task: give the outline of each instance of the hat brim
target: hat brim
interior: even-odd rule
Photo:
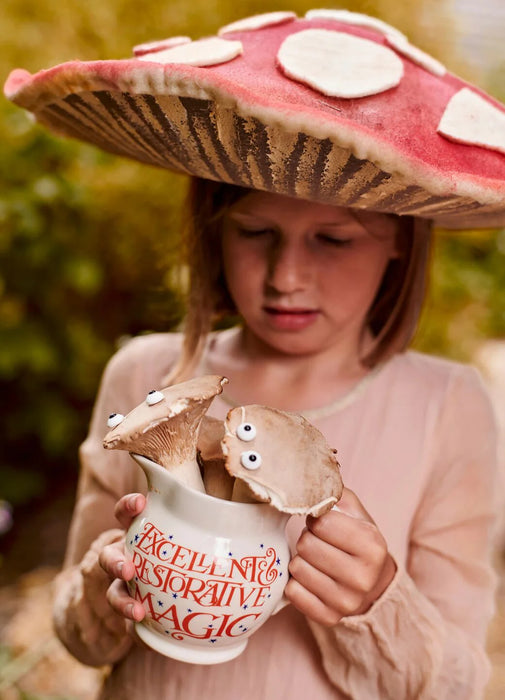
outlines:
[[[349,100],[325,96],[298,82],[288,79],[275,64],[278,47],[289,33],[309,25],[302,19],[272,29],[259,32],[242,32],[232,36],[243,42],[244,54],[227,63],[204,68],[131,59],[117,61],[71,62],[32,76],[24,71],[13,71],[4,90],[13,102],[33,112],[37,120],[60,134],[92,143],[107,151],[177,172],[332,204],[432,219],[439,225],[449,228],[498,227],[505,225],[505,155],[491,149],[453,142],[437,133],[436,127],[450,98],[468,84],[452,75],[434,76],[411,61],[404,60],[405,77],[397,87],[382,94]],[[327,21],[311,22],[310,26],[328,26]]]

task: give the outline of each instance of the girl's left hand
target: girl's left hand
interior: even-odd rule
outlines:
[[[293,605],[310,619],[325,626],[333,626],[346,616],[362,614],[379,598],[391,582],[395,574],[396,566],[388,550],[386,542],[380,531],[355,494],[345,487],[337,510],[332,510],[317,518],[308,515],[307,524],[297,543],[297,553],[290,562],[289,568],[291,576],[285,590],[285,595]]]

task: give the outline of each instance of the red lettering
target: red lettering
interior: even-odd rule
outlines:
[[[256,613],[254,614],[250,614],[244,615],[234,620],[230,624],[227,628],[225,633],[227,636],[234,637],[239,636],[244,633],[249,629],[248,625],[253,624],[256,619],[262,614],[260,613]],[[247,624],[246,619],[252,618],[251,622]],[[234,633],[235,629],[238,630]]]
[[[252,607],[259,607],[264,605],[266,596],[270,591],[270,586],[266,586],[259,588],[255,589],[256,596],[253,603],[252,602]]]
[[[212,559],[208,554],[195,551],[193,551],[190,561],[187,567],[187,570],[196,573],[205,574],[212,565]]]
[[[176,604],[172,604],[166,611],[154,613],[153,612],[152,616],[155,621],[163,620],[167,620],[171,626],[177,630],[177,631],[181,631],[181,629],[177,613],[177,609]]]
[[[185,617],[182,623],[182,629],[189,635],[195,638],[202,639],[207,639],[215,635],[216,631],[213,626],[213,622],[220,618],[210,613],[200,613],[196,612],[190,614]],[[206,620],[201,618],[208,618]]]

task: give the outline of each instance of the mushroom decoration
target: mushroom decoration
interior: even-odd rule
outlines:
[[[105,436],[103,444],[106,449],[120,449],[144,456],[169,470],[175,477],[191,488],[204,492],[205,490],[197,460],[197,446],[200,424],[205,413],[215,396],[221,393],[227,378],[215,375],[206,375],[157,391],[149,392],[145,401],[128,413],[124,418],[117,413],[109,417],[109,424],[114,426]],[[118,422],[112,417],[119,416],[123,419]]]
[[[174,477],[189,487],[217,498],[246,502],[268,502],[280,512],[322,514],[338,501],[342,492],[342,483],[335,450],[329,447],[321,433],[300,415],[258,405],[234,408],[228,414],[225,422],[205,415],[214,397],[221,393],[228,380],[223,376],[205,375],[164,389],[150,391],[145,400],[126,415],[116,414],[109,416],[108,424],[111,428],[102,442],[106,449],[120,449],[146,457],[170,471]]]
[[[222,447],[222,441],[225,434],[224,421],[205,415],[202,421],[198,441],[198,460],[200,465],[206,493],[217,498],[232,500],[234,484],[234,478],[225,470],[225,459]]]
[[[257,500],[269,503],[279,511],[292,514],[308,514],[319,516],[334,506],[341,497],[343,486],[335,450],[328,446],[323,435],[302,416],[259,405],[233,408],[228,414],[225,422],[226,432],[223,441],[226,469],[237,481],[245,483]]]
[[[59,133],[89,141],[106,150],[150,164],[210,179],[334,204],[434,219],[440,225],[456,228],[499,226],[505,224],[505,107],[486,94],[448,72],[441,63],[411,44],[402,33],[376,18],[343,10],[313,10],[301,19],[291,12],[274,12],[247,18],[220,29],[219,36],[193,41],[178,37],[138,48],[132,59],[86,62],[72,61],[34,75],[22,70],[13,71],[5,84],[6,97],[35,114],[37,120]]]

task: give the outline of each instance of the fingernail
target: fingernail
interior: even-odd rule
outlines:
[[[129,604],[128,604],[125,609],[125,615],[131,619],[134,620],[134,607],[133,603]]]
[[[118,562],[116,566],[117,573],[118,577],[121,577],[123,568],[124,562]]]
[[[137,499],[138,494],[135,494],[131,496],[128,501],[128,505],[131,510],[135,510],[136,509],[136,505]]]

